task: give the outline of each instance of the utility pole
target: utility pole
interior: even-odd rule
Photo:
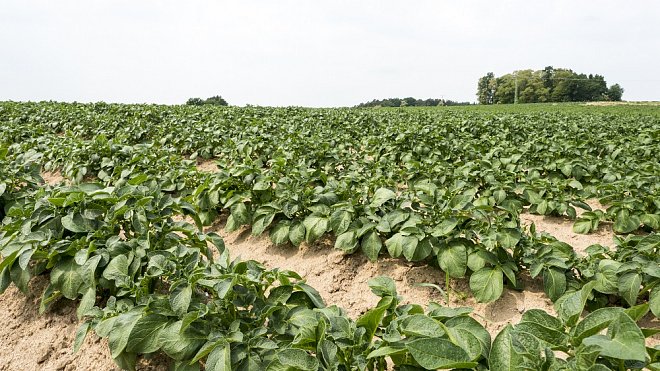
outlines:
[[[514,104],[517,104],[518,102],[518,83],[517,76],[517,72],[518,71],[514,72],[515,89],[514,96]]]

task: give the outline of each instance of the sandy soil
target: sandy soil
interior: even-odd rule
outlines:
[[[614,247],[612,224],[608,222],[604,222],[600,223],[598,230],[594,231],[589,234],[580,234],[574,233],[572,229],[574,221],[566,217],[551,217],[524,213],[520,216],[522,225],[530,226],[533,222],[536,226],[537,232],[545,232],[550,234],[559,240],[572,246],[578,254],[584,254],[585,249],[589,246],[594,244],[598,244],[609,247]],[[586,203],[594,210],[606,211],[606,207],[596,200],[588,200]],[[578,217],[586,211],[578,208],[577,213]]]
[[[73,354],[73,345],[78,324],[76,313],[76,303],[66,300],[54,303],[50,310],[42,315],[38,313],[41,292],[45,289],[48,282],[46,277],[37,277],[30,282],[30,294],[26,296],[12,285],[0,297],[0,321],[3,325],[0,335],[0,370],[42,370],[46,371],[65,370],[118,370],[110,356],[107,342],[90,332],[78,353]],[[140,360],[139,370],[166,370],[168,366],[164,356],[147,360]]]
[[[219,170],[216,163],[216,160],[207,160],[199,159],[196,166],[197,170],[201,172],[216,172]]]
[[[60,172],[56,171],[57,172],[42,172],[41,175],[45,182],[49,185],[53,185],[61,183],[64,179]]]

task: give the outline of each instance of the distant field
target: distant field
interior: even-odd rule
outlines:
[[[654,106],[659,106],[660,102],[658,101],[624,101],[620,102],[589,102],[585,104],[587,105],[608,106],[631,105]]]
[[[501,369],[503,364],[524,364],[531,368],[576,369],[597,364],[614,369],[660,363],[657,333],[660,303],[660,103],[569,104],[363,109],[327,109],[0,102],[0,291],[12,284],[29,295],[41,296],[42,309],[63,304],[71,321],[81,320],[78,334],[67,324],[62,335],[93,353],[99,350],[84,340],[88,330],[107,340],[114,362],[129,370],[138,361],[148,365],[203,366],[207,369],[384,369],[389,364],[430,369],[445,368]],[[6,358],[0,361],[18,368],[54,367],[58,360]],[[15,335],[2,333],[9,354],[33,328],[15,321]],[[0,308],[17,308],[20,297],[12,287],[0,300]],[[264,263],[230,261],[238,255]],[[142,358],[144,354],[162,354],[155,361]],[[616,332],[623,327],[629,335],[622,339]],[[27,318],[37,322],[35,310]]]

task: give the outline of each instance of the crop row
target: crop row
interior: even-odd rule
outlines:
[[[523,228],[518,214],[525,212],[576,217],[576,208],[591,209],[584,201],[595,196],[608,206],[607,211],[586,211],[574,226],[577,232],[589,232],[604,220],[613,220],[616,233],[653,232],[659,227],[659,164],[655,155],[660,148],[658,115],[630,111],[617,113],[559,112],[496,112],[427,110],[407,111],[316,110],[249,108],[204,109],[176,107],[108,105],[24,104],[2,104],[0,115],[7,129],[2,136],[15,152],[40,151],[46,170],[60,169],[70,180],[98,179],[108,186],[138,183],[148,178],[157,180],[164,191],[186,199],[196,211],[198,224],[210,224],[220,212],[229,212],[227,230],[249,225],[255,235],[268,232],[274,244],[312,242],[329,232],[336,237],[336,247],[348,253],[360,251],[374,261],[381,254],[438,265],[449,278],[469,277],[474,297],[485,302],[499,299],[505,284],[520,289],[520,273],[543,278],[546,293],[554,301],[565,292],[595,281],[596,302],[605,305],[617,297],[622,306],[648,301],[655,315],[659,313],[658,235],[620,237],[616,251],[594,246],[587,250],[588,256],[578,256],[570,246]],[[194,157],[213,158],[219,170],[210,174],[196,171],[192,161],[182,160],[182,152]]]
[[[593,299],[597,281],[562,295],[555,303],[556,317],[539,310],[528,310],[518,324],[507,326],[493,339],[480,323],[469,316],[471,308],[448,308],[432,302],[426,309],[416,304],[401,305],[392,280],[381,276],[368,282],[372,292],[380,297],[379,303],[354,321],[339,307],[327,307],[316,290],[309,286],[294,272],[266,269],[255,261],[232,261],[219,235],[201,233],[199,227],[180,221],[184,215],[199,220],[195,206],[159,187],[159,181],[138,173],[122,185],[109,186],[91,181],[73,185],[45,185],[39,175],[42,159],[34,152],[16,154],[0,148],[0,205],[4,215],[0,235],[0,293],[12,283],[26,293],[31,277],[48,274],[50,282],[42,294],[40,311],[44,311],[57,300],[78,300],[77,314],[82,321],[73,346],[78,349],[90,331],[108,340],[111,355],[121,368],[134,369],[138,355],[161,352],[173,359],[174,370],[259,370],[385,370],[390,362],[400,369],[466,369],[591,370],[660,368],[660,349],[645,347],[645,339],[660,331],[641,328],[635,323],[649,311],[648,302],[626,309],[614,307],[600,308],[581,318],[585,306]]]

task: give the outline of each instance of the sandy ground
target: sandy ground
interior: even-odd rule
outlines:
[[[203,160],[199,159],[197,164],[196,167],[198,171],[203,172],[216,172],[219,170],[216,163],[216,160]]]
[[[107,342],[90,332],[78,353],[73,354],[73,345],[78,324],[75,303],[67,300],[56,302],[49,311],[40,316],[38,312],[41,293],[48,283],[46,277],[37,277],[30,282],[30,294],[26,296],[12,285],[0,297],[0,323],[4,324],[0,332],[0,371],[29,370],[53,371],[58,370],[119,370],[111,359]],[[139,363],[139,370],[166,370],[168,366],[164,356],[148,360],[142,359]]]
[[[432,283],[444,288],[444,276],[439,269],[425,264],[417,264],[384,257],[373,263],[361,254],[347,255],[333,248],[333,240],[326,238],[312,245],[304,244],[298,248],[290,246],[275,247],[266,235],[254,238],[247,228],[230,234],[224,232],[222,219],[206,230],[217,232],[223,236],[233,258],[254,259],[272,268],[290,269],[296,271],[318,290],[328,305],[342,306],[353,319],[377,304],[378,298],[369,291],[367,280],[384,274],[393,278],[404,303],[415,303],[426,305],[430,300],[444,304],[444,297],[435,289],[416,286],[420,283]],[[55,304],[51,311],[43,315],[38,315],[39,297],[47,283],[44,277],[32,280],[30,296],[25,296],[12,286],[0,297],[0,319],[4,326],[0,331],[0,371],[9,370],[116,370],[105,343],[93,334],[89,334],[82,349],[76,354],[71,353],[78,323],[75,314],[75,304],[66,300]],[[494,335],[509,323],[517,323],[525,310],[539,308],[555,314],[551,301],[543,293],[542,282],[523,277],[524,291],[506,289],[500,300],[487,304],[477,303],[472,296],[466,279],[453,279],[450,284],[450,307],[467,306],[474,308],[474,316]],[[522,214],[523,224],[535,223],[538,231],[545,231],[575,247],[578,252],[583,252],[586,247],[596,243],[613,247],[611,226],[606,225],[590,235],[579,235],[572,232],[572,223],[569,219]],[[140,370],[167,370],[167,362],[162,358],[140,360]],[[660,322],[648,315],[641,323],[646,327],[660,327]],[[62,178],[57,174],[44,174],[49,184],[59,182]],[[210,161],[201,164],[208,171],[213,171],[214,163]],[[646,342],[650,345],[660,344],[660,336]],[[605,209],[595,201],[589,201],[592,208]]]
[[[45,182],[50,185],[55,185],[65,180],[59,171],[55,171],[57,172],[42,172],[41,175]]]
[[[559,240],[572,246],[578,254],[584,254],[585,249],[590,245],[597,244],[613,248],[615,245],[613,240],[614,234],[612,230],[612,225],[609,221],[600,223],[598,230],[594,231],[589,234],[578,234],[573,232],[572,228],[574,221],[567,217],[551,217],[524,213],[520,216],[522,225],[530,226],[533,222],[536,226],[537,232],[546,232],[552,235]],[[594,210],[598,210],[605,211],[607,207],[592,199],[585,202]],[[577,208],[577,214],[579,218],[585,211],[581,209]]]

